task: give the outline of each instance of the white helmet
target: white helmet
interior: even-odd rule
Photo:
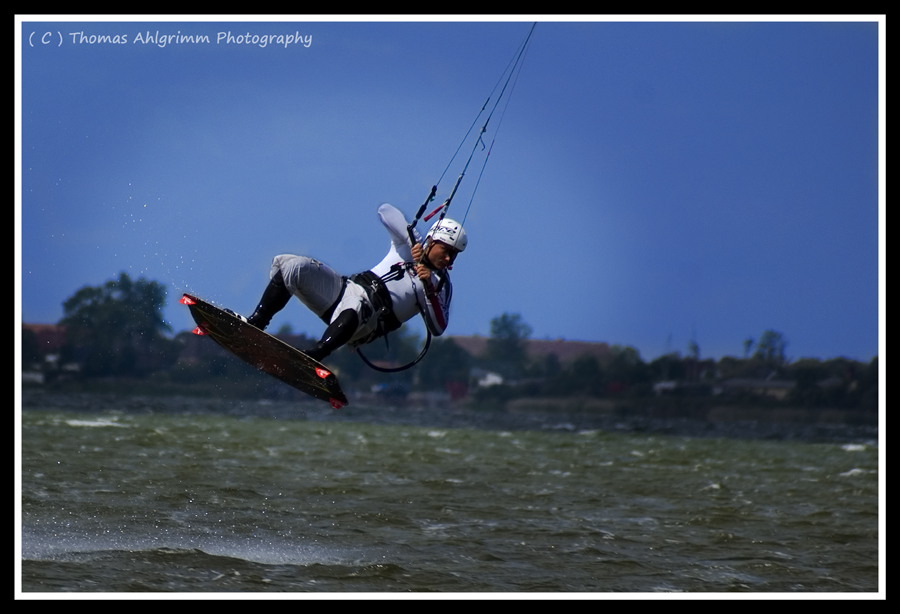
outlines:
[[[468,242],[466,233],[461,224],[449,218],[446,218],[437,222],[429,231],[426,236],[426,240],[439,241],[454,248],[459,252],[464,252]]]

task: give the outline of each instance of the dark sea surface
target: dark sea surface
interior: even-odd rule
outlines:
[[[352,405],[338,412],[315,404],[75,395],[26,394],[21,413],[21,593],[295,593],[311,596],[370,593],[622,595],[627,593],[874,594],[879,591],[879,447],[871,433],[853,431],[831,437],[772,436],[770,431],[721,433],[709,425],[693,435],[685,425],[589,424],[574,418]]]

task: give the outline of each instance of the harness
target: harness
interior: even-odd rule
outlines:
[[[374,315],[377,319],[377,325],[374,331],[367,337],[359,342],[365,344],[400,328],[402,324],[394,315],[392,299],[383,279],[370,271],[365,271],[354,275],[349,278],[351,282],[356,283],[364,289],[374,310]]]
[[[360,345],[366,344],[384,335],[387,344],[387,334],[400,328],[402,324],[394,314],[392,300],[385,282],[401,279],[407,272],[415,269],[415,263],[404,262],[392,265],[391,269],[384,275],[380,277],[371,271],[367,271],[353,275],[349,279],[364,288],[374,311],[374,315],[377,319],[377,326],[368,337],[360,341]],[[412,367],[422,360],[430,347],[432,336],[431,331],[426,327],[426,341],[423,348],[415,359],[406,365],[394,368],[377,366],[368,360],[358,346],[356,352],[366,365],[377,371],[390,373],[403,371]],[[444,276],[438,286],[438,290],[447,281],[448,277]]]

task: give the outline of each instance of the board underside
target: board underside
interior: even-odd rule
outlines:
[[[329,402],[334,408],[340,408],[348,403],[336,376],[326,367],[297,349],[242,320],[231,313],[192,295],[184,294],[180,302],[188,306],[197,326],[194,332],[208,336],[225,349],[246,362],[287,384],[315,398]]]

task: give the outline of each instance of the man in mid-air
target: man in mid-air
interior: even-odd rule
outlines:
[[[348,277],[342,276],[322,262],[305,256],[279,255],[274,258],[270,273],[270,281],[248,322],[264,331],[275,314],[285,307],[292,295],[296,297],[328,325],[321,338],[312,348],[302,351],[316,361],[320,361],[345,344],[355,347],[368,343],[398,328],[420,312],[430,333],[439,337],[448,326],[452,288],[448,273],[458,254],[466,249],[467,235],[459,223],[447,218],[439,220],[426,235],[424,243],[416,230],[408,231],[408,223],[401,212],[387,203],[378,208],[378,214],[391,239],[391,246],[385,258],[371,270]]]

